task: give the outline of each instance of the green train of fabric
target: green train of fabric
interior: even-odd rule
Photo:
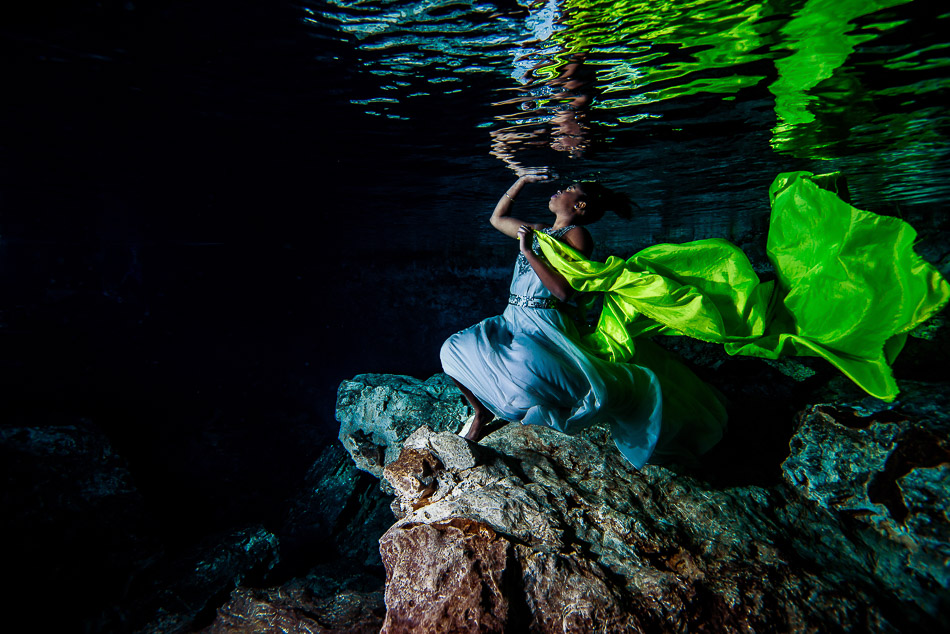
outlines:
[[[780,173],[769,190],[772,213],[766,250],[777,272],[777,282],[761,282],[744,253],[726,240],[712,239],[677,245],[656,244],[625,260],[611,255],[604,263],[587,260],[570,247],[542,233],[537,234],[545,257],[577,291],[603,293],[603,308],[596,329],[584,337],[584,344],[600,357],[615,361],[635,360],[638,339],[657,334],[676,334],[724,344],[727,353],[775,359],[782,355],[818,356],[826,359],[872,396],[890,401],[899,393],[889,365],[902,347],[907,333],[941,309],[950,297],[950,287],[937,270],[912,251],[916,232],[904,221],[857,209],[816,183],[837,181],[805,172]]]

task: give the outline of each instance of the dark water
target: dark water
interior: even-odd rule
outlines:
[[[926,239],[949,222],[950,13],[937,2],[885,0],[690,1],[686,2],[346,1],[329,2],[73,2],[20,7],[0,27],[6,83],[0,152],[0,264],[3,274],[0,321],[5,421],[20,424],[66,423],[82,416],[107,430],[157,512],[196,519],[187,529],[222,526],[275,513],[321,446],[336,433],[332,407],[338,381],[363,371],[427,375],[438,370],[438,346],[449,333],[500,310],[516,245],[486,224],[494,202],[520,171],[541,171],[563,180],[595,177],[632,195],[642,210],[630,223],[608,218],[593,228],[599,255],[628,254],[652,242],[726,236],[760,259],[768,212],[766,190],[777,172],[793,169],[846,172],[855,205],[908,218],[922,232],[922,253],[944,264],[950,247]],[[555,184],[536,184],[518,199],[518,213],[539,220]]]

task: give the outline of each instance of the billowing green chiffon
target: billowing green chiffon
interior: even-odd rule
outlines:
[[[682,398],[664,398],[664,406],[709,409],[709,419],[725,420],[720,406],[689,372],[661,353],[648,339],[655,334],[684,335],[725,345],[727,353],[776,359],[781,355],[819,356],[830,362],[869,394],[889,402],[899,393],[889,365],[902,347],[907,333],[941,309],[950,297],[950,287],[937,270],[912,251],[916,232],[904,221],[857,209],[817,183],[834,185],[836,178],[817,177],[807,172],[780,173],[770,188],[771,214],[767,251],[777,273],[777,281],[761,282],[743,251],[725,240],[713,239],[681,244],[656,244],[625,260],[612,256],[603,263],[588,260],[565,244],[537,231],[544,257],[579,291],[603,293],[603,308],[595,331],[584,336],[583,345],[604,359],[639,363],[658,372],[665,391],[676,390]],[[714,425],[710,424],[708,443],[696,438],[696,453],[717,441]]]

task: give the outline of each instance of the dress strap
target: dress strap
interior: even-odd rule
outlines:
[[[556,230],[552,228],[546,228],[541,231],[557,239],[559,239],[565,235],[569,231],[577,227],[577,225],[570,225]]]

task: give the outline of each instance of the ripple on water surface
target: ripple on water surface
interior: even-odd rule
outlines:
[[[690,174],[679,177],[679,189],[695,187],[696,209],[709,204],[708,196],[723,192],[723,174],[736,174],[735,184],[759,183],[782,168],[841,169],[874,191],[866,202],[872,205],[899,198],[902,204],[941,203],[948,195],[947,111],[950,58],[950,13],[925,0],[788,0],[761,2],[726,0],[641,1],[623,0],[460,1],[456,0],[334,0],[306,5],[304,18],[322,32],[329,26],[352,50],[364,81],[350,102],[377,117],[409,121],[446,116],[445,105],[450,104],[455,121],[483,130],[485,150],[515,171],[550,170],[569,176],[619,172],[639,182],[639,193],[650,201],[661,199],[672,184],[655,171],[677,165]],[[690,201],[677,200],[682,213],[690,213]],[[667,159],[657,160],[659,142]]]

